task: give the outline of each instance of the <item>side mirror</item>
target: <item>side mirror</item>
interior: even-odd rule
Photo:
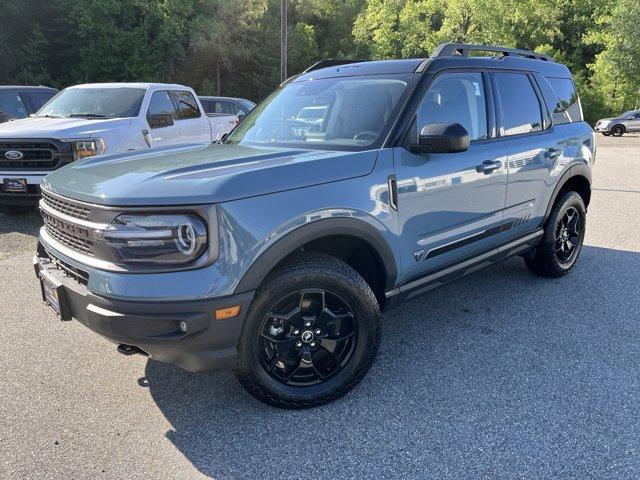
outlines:
[[[239,122],[243,120],[246,116],[246,114],[238,114],[238,120]]]
[[[0,123],[8,122],[11,118],[9,115],[3,112],[0,112]]]
[[[167,113],[160,113],[156,114],[148,115],[148,121],[150,128],[159,128],[173,126],[175,122],[173,114]]]
[[[470,142],[469,135],[465,128],[457,123],[432,123],[426,125],[422,128],[418,137],[418,144],[413,144],[408,146],[409,150],[414,153],[420,154],[425,153],[453,153],[462,152],[468,150]]]

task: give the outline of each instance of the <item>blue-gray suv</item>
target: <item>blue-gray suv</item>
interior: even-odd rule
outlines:
[[[34,261],[44,300],[63,321],[73,318],[115,343],[122,354],[141,354],[194,371],[234,367],[238,379],[253,396],[276,407],[301,408],[323,404],[345,394],[361,380],[373,363],[381,340],[380,312],[416,295],[511,256],[521,255],[531,271],[546,277],[562,277],[574,267],[583,245],[595,147],[593,130],[585,123],[569,69],[545,56],[526,51],[488,46],[443,44],[427,59],[356,62],[324,61],[291,78],[250,112],[231,134],[218,144],[122,154],[78,161],[48,175],[44,182],[40,207],[44,220]]]

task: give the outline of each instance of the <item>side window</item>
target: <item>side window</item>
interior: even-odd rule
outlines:
[[[178,119],[191,119],[201,117],[201,113],[199,108],[197,102],[194,97],[190,92],[186,91],[174,91],[173,93],[176,99],[178,107]]]
[[[176,116],[176,112],[174,104],[168,91],[157,91],[152,94],[149,105],[147,113],[147,120],[152,116],[150,115],[163,114],[167,114],[172,115],[175,121]]]
[[[522,134],[536,132],[542,130],[542,115],[539,100],[527,75],[518,73],[494,73],[495,77],[502,109],[503,121],[501,132],[503,136]]]
[[[29,95],[31,99],[31,102],[35,111],[37,111],[55,95],[55,93],[49,92],[30,92]]]
[[[203,99],[201,99],[201,103],[204,110],[206,114],[211,114],[215,112],[215,102],[211,100]]]
[[[579,98],[572,80],[567,78],[546,78],[557,96],[558,100],[553,110],[554,118],[559,114],[567,117],[568,122],[563,123],[582,121],[582,113],[579,101]]]
[[[487,115],[482,77],[481,73],[473,73],[452,73],[439,76],[429,88],[417,111],[417,128],[419,129],[430,123],[458,123],[464,127],[469,134],[470,140],[487,139]]]
[[[14,119],[24,118],[29,115],[22,99],[18,93],[2,93],[0,96],[0,115],[5,114]]]
[[[221,101],[217,101],[216,104],[216,113],[218,113],[228,115],[237,115],[236,110],[238,109],[231,102]]]

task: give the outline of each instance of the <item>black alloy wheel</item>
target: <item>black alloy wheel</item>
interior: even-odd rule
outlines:
[[[242,385],[250,394],[265,403],[282,408],[306,408],[318,406],[334,400],[352,390],[365,375],[373,363],[379,347],[381,331],[379,304],[369,284],[349,265],[331,255],[315,252],[302,252],[286,261],[267,277],[256,293],[245,319],[240,336],[235,374]]]
[[[335,293],[319,289],[308,289],[294,292],[277,301],[264,318],[259,333],[259,338],[256,344],[259,350],[259,356],[262,366],[274,379],[289,385],[308,386],[324,381],[342,369],[351,356],[357,340],[357,325],[352,311],[347,302]]]
[[[572,261],[573,257],[577,251],[577,248],[581,239],[581,230],[582,224],[580,220],[580,215],[575,207],[571,206],[565,211],[556,228],[555,252],[558,259],[562,264],[566,264]]]

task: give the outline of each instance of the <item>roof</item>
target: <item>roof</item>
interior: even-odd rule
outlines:
[[[52,87],[42,86],[16,86],[13,85],[9,86],[0,86],[0,91],[17,91],[15,90],[24,91],[43,91],[41,90],[48,91],[57,92],[58,90]]]
[[[114,82],[110,83],[99,83],[81,84],[68,87],[69,88],[133,88],[138,88],[142,89],[157,88],[180,89],[186,89],[191,88],[186,86],[177,84],[160,83],[142,82]]]
[[[197,96],[201,99],[210,100],[217,100],[238,101],[255,103],[250,100],[238,97],[215,96],[200,95]]]
[[[402,59],[400,60],[388,60],[366,61],[337,65],[310,71],[299,75],[295,81],[325,78],[349,76],[372,75],[397,74],[414,73],[416,69],[425,59]]]
[[[572,78],[567,66],[555,62],[548,56],[529,51],[483,45],[449,44],[442,44],[436,50],[432,56],[427,58],[392,60],[360,61],[336,60],[322,60],[290,81],[301,81],[324,78],[369,75],[421,73],[433,67],[453,68],[458,67],[515,69],[541,73],[546,76]],[[470,50],[495,52],[497,56],[468,56]]]

